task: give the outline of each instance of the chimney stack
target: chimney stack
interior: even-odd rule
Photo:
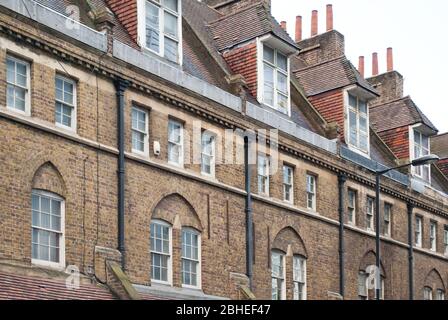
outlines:
[[[330,31],[333,30],[333,8],[331,4],[328,4],[326,8],[326,31]]]
[[[287,22],[285,21],[281,21],[280,26],[281,24],[281,28],[286,31],[287,29]]]
[[[393,61],[393,50],[390,46],[387,50],[387,72],[390,72],[394,70]]]
[[[313,10],[312,13],[311,31],[311,36],[316,36],[318,33],[318,12],[317,10]]]
[[[302,16],[297,16],[296,19],[295,39],[296,42],[298,42],[302,41]]]
[[[358,70],[362,77],[364,78],[365,72],[365,60],[364,56],[360,56],[359,59],[359,61]]]
[[[378,61],[378,53],[374,52],[372,55],[372,76],[377,76],[379,74]]]

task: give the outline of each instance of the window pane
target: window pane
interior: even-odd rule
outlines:
[[[15,62],[9,59],[7,59],[7,82],[12,83],[10,84],[15,84]]]
[[[178,11],[178,4],[177,0],[163,0],[162,3],[165,7],[172,10],[176,12]]]
[[[274,105],[274,69],[269,66],[265,64],[264,67],[264,102],[272,106]]]
[[[15,106],[15,102],[14,104],[15,98],[15,91],[13,86],[8,85],[7,88],[7,106],[10,107],[14,108]]]
[[[165,38],[165,50],[164,54],[165,58],[171,61],[176,62],[178,61],[178,43],[166,37]]]
[[[350,94],[349,95],[349,105],[354,108],[356,109],[357,107],[357,98],[354,96]]]
[[[268,47],[269,46],[264,46],[263,55],[264,56],[264,60],[269,62],[273,64],[274,64],[274,50]]]
[[[165,12],[164,18],[164,22],[165,26],[164,27],[164,32],[167,34],[177,38],[178,36],[178,22],[177,17],[167,12]]]
[[[359,100],[359,109],[360,113],[367,114],[367,106],[366,102]]]
[[[280,112],[287,113],[288,107],[288,98],[282,94],[278,94],[278,106],[277,106]]]
[[[283,55],[279,53],[277,53],[277,67],[285,71],[287,71],[287,58]]]
[[[358,145],[357,130],[357,117],[355,112],[351,111],[349,113],[349,122],[350,138],[350,142],[351,144],[356,146]]]
[[[146,5],[146,46],[150,49],[158,52],[160,51],[159,40],[159,8],[151,3],[147,2]]]
[[[287,89],[288,82],[287,84],[287,76],[286,76],[282,73],[281,72],[277,72],[277,89],[281,92],[287,94],[288,90]]]

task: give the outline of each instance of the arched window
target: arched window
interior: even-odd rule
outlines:
[[[445,300],[445,291],[442,289],[437,289],[436,296],[436,300]]]
[[[201,279],[200,278],[201,273],[200,240],[200,234],[195,230],[191,228],[183,228],[182,231],[182,285],[185,287],[200,288]]]
[[[154,220],[151,222],[150,239],[151,261],[151,279],[155,282],[166,283],[170,284],[172,277],[172,233],[171,226],[166,222],[159,220]]]
[[[293,259],[293,280],[294,284],[293,293],[293,300],[306,300],[306,260],[303,256],[295,255]]]
[[[273,250],[271,254],[271,262],[272,294],[272,300],[286,300],[285,274],[285,254],[282,252],[277,250]]]
[[[32,190],[32,262],[35,264],[53,267],[62,268],[65,266],[65,256],[64,225],[65,203],[63,199],[57,195],[52,193],[40,190]]]

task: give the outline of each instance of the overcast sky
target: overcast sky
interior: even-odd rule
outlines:
[[[358,67],[358,57],[363,54],[366,58],[365,67],[367,77],[371,76],[371,52],[378,52],[380,73],[386,72],[386,47],[394,47],[394,66],[405,78],[404,87],[405,95],[410,95],[419,108],[426,114],[439,130],[439,133],[448,132],[448,104],[446,96],[448,92],[448,0],[325,0],[272,0],[272,12],[278,21],[286,20],[288,24],[288,33],[294,38],[295,15],[303,16],[303,38],[309,38],[311,26],[311,12],[314,8],[319,11],[319,34],[325,31],[326,4],[333,4],[334,18],[334,28],[345,35],[346,49],[346,54],[355,66]]]

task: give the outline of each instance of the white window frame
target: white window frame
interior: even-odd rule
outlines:
[[[362,300],[369,300],[369,290],[374,290],[374,297],[376,300],[376,289],[369,289],[368,280],[369,280],[369,276],[365,271],[361,270],[358,274],[358,297]],[[384,300],[385,292],[385,281],[383,277],[381,275],[380,294],[380,300]],[[365,291],[366,292],[361,292],[360,290],[361,280],[363,281],[362,283],[363,287],[362,287]],[[361,279],[362,276],[365,279]]]
[[[202,271],[202,267],[201,244],[201,233],[194,229],[192,228],[186,227],[181,229],[181,235],[181,276],[182,286],[183,288],[196,289],[201,289],[202,287],[202,279],[201,275]],[[184,231],[189,232],[195,234],[198,238],[198,260],[194,260],[194,259],[184,257],[182,253],[183,249],[183,233]],[[196,272],[197,280],[196,278],[197,285],[195,286],[191,285],[183,284],[183,277],[182,260],[186,260],[193,261],[197,263],[197,268]]]
[[[345,90],[344,94],[345,116],[345,139],[348,147],[352,150],[364,156],[370,156],[370,114],[369,107],[366,101],[366,108],[367,114],[366,112],[367,130],[367,150],[364,150],[357,145],[352,144],[350,140],[350,120],[349,118],[350,114],[350,110],[354,111],[357,116],[357,139],[359,145],[359,138],[360,134],[359,130],[360,126],[359,123],[360,113],[357,108],[356,110],[350,106],[349,99],[349,95],[353,96],[357,99],[357,103],[359,106],[359,100],[364,101],[356,94],[349,91],[354,88],[350,88]]]
[[[278,300],[286,300],[286,255],[282,252],[278,250],[272,250],[271,253],[271,299],[273,299],[272,294],[272,282],[274,279],[278,281],[280,280],[281,282],[281,286],[280,291],[281,295]],[[282,267],[281,265],[282,270],[282,274],[280,275],[274,276],[273,271],[273,265],[272,261],[273,255],[277,255],[281,257],[281,261]]]
[[[375,222],[375,213],[376,199],[370,196],[367,196],[366,209],[366,227],[368,231],[375,231],[374,220]],[[367,222],[370,221],[370,223]],[[371,202],[371,206],[370,204]]]
[[[49,199],[59,201],[61,205],[61,221],[60,219],[61,226],[61,230],[59,233],[59,258],[60,258],[58,263],[44,260],[36,259],[32,258],[31,260],[33,265],[39,266],[46,267],[58,270],[65,270],[65,210],[66,205],[65,200],[61,197],[51,192],[46,191],[42,190],[34,189],[32,191],[32,195],[49,198]],[[56,232],[54,230],[42,228],[43,227],[34,227],[31,222],[31,233],[34,228],[41,230],[52,232]],[[32,218],[32,211],[31,213],[31,220]]]
[[[5,89],[6,105],[7,109],[17,113],[23,114],[31,117],[31,64],[27,61],[13,56],[8,54],[5,61],[5,76],[6,84]],[[7,82],[7,60],[11,60],[15,62],[15,63],[19,63],[25,65],[26,69],[27,83],[27,87],[26,88]],[[18,87],[25,90],[25,111],[20,110],[8,105],[7,100],[7,88],[9,84],[14,87]]]
[[[306,175],[306,198],[307,204],[306,204],[308,209],[313,211],[317,211],[317,176],[309,173],[307,174]],[[312,187],[311,191],[310,185],[310,181],[313,181]],[[311,207],[310,204],[310,199],[311,201]]]
[[[430,250],[434,252],[438,251],[437,250],[437,223],[431,220],[430,225],[429,237],[430,241]]]
[[[348,199],[348,210],[347,208],[348,215],[347,219],[349,224],[354,226],[355,224],[356,226],[357,203],[357,192],[354,190],[349,188],[348,191],[347,195]],[[351,203],[350,196],[351,193],[353,196],[353,203]],[[351,220],[350,218],[351,215]]]
[[[279,50],[270,45],[265,42],[266,38],[257,38],[257,48],[258,60],[257,68],[258,78],[258,89],[257,95],[258,101],[273,109],[278,111],[291,117],[291,92],[290,81],[291,83],[290,74],[290,57]],[[277,107],[278,98],[277,79],[277,73],[278,69],[276,65],[277,56],[277,52],[281,54],[286,57],[287,61],[287,71],[280,70],[287,78],[287,109],[285,113]],[[274,106],[270,105],[265,102],[264,91],[264,66],[267,62],[274,70]],[[274,58],[275,66],[271,63],[264,60],[264,44],[273,50],[274,50]]]
[[[298,285],[302,284],[302,299],[299,299],[302,300],[307,300],[307,282],[306,261],[305,257],[298,255],[294,255],[293,258],[293,300],[299,300],[298,298],[299,298],[295,293],[295,287],[296,283]],[[302,266],[302,270],[303,276],[302,274],[303,279],[299,280],[296,276],[297,275],[296,270],[296,264],[301,262]]]
[[[150,273],[151,283],[163,284],[168,285],[172,285],[173,281],[173,245],[172,230],[172,226],[168,223],[162,220],[156,219],[152,220],[151,219],[150,225],[152,224],[156,224],[168,228],[169,238],[169,254],[158,252],[150,249],[151,262],[150,269]],[[164,256],[168,256],[168,261],[167,266],[168,264],[167,277],[167,281],[152,279],[152,263],[153,265],[152,257],[152,253]]]
[[[448,226],[445,226],[444,229],[444,255],[447,256],[448,256]]]
[[[443,289],[437,289],[436,292],[436,300],[442,301],[445,300],[445,293]]]
[[[142,155],[148,157],[149,155],[149,118],[147,110],[144,109],[136,106],[132,106],[131,113],[131,144],[132,152],[136,154]],[[137,128],[133,128],[133,112],[134,110],[145,115],[145,131],[142,131]],[[133,135],[134,132],[141,133],[139,134],[144,134],[144,150],[142,151],[135,149],[134,150]]]
[[[415,228],[414,232],[415,242],[415,246],[420,248],[422,247],[423,233],[423,218],[419,216],[416,216],[415,219]]]
[[[62,104],[63,105],[73,108],[72,112],[71,121],[71,126],[67,126],[61,123],[57,122],[56,121],[56,115],[55,118],[55,125],[58,127],[69,130],[75,132],[77,131],[77,82],[69,78],[57,74],[55,77],[55,83],[57,79],[58,79],[64,82],[69,83],[73,86],[73,105],[70,105],[63,101],[57,99],[55,93],[55,114],[56,112],[56,104],[57,102]],[[55,92],[56,90],[56,83],[55,85]]]
[[[179,167],[183,167],[184,165],[184,124],[181,122],[176,120],[170,119],[169,118],[168,127],[168,163],[175,166]],[[170,124],[178,125],[180,128],[180,143],[174,142],[175,141],[170,141]],[[180,149],[178,162],[173,162],[175,161],[170,160],[170,144],[178,146]]]
[[[288,165],[283,165],[283,200],[291,204],[294,204],[294,169],[292,166]],[[290,181],[285,181],[286,176],[285,173],[287,172],[289,173]],[[290,199],[287,199],[286,194],[286,189],[289,188],[289,195]]]
[[[270,157],[266,155],[260,154],[258,154],[257,165],[257,178],[258,192],[260,195],[269,196],[270,192]],[[264,190],[262,190],[261,181],[261,179],[265,179],[265,183]],[[263,160],[264,166],[261,165]]]
[[[384,203],[383,222],[383,235],[387,237],[391,237],[392,235],[392,215],[393,215],[392,211],[393,207],[392,204],[386,202]],[[389,208],[388,215],[389,215],[387,220],[386,218],[386,212],[387,212],[386,208]]]
[[[216,169],[216,135],[206,130],[202,132],[201,139],[201,174],[211,177],[215,177]],[[205,153],[204,143],[206,138],[212,139],[211,140],[211,145],[212,153],[210,154]],[[209,173],[204,171],[204,166],[203,168],[204,161],[204,157],[209,157],[210,159],[210,171]]]
[[[423,289],[423,300],[433,300],[433,291],[431,287],[425,286]]]
[[[178,11],[177,13],[168,8],[165,7],[161,4],[162,0],[159,2],[152,0],[137,0],[138,22],[138,42],[143,49],[163,58],[165,60],[182,66],[183,62],[183,51],[182,44],[183,40],[182,29],[182,0],[178,0]],[[146,46],[146,3],[149,2],[159,8],[159,52],[155,51],[151,49]],[[178,23],[178,39],[175,39],[172,35],[165,34],[164,29],[164,13],[165,11],[177,17]],[[177,41],[178,45],[178,60],[179,61],[175,62],[164,57],[164,50],[165,36],[173,40]]]
[[[429,156],[431,153],[431,140],[429,136],[424,134],[418,129],[419,125],[414,126],[409,126],[409,142],[411,161],[423,156],[424,156],[423,151],[426,151]],[[412,174],[417,177],[429,184],[431,184],[431,165],[429,164],[416,167],[412,166],[411,169]],[[422,141],[424,136],[428,138],[428,149],[426,150],[423,146]],[[417,147],[415,144],[415,136],[417,132],[420,136],[420,143]],[[423,168],[428,168],[428,180],[424,180],[423,172]],[[415,147],[419,148],[421,154],[418,158],[415,152]]]

